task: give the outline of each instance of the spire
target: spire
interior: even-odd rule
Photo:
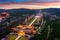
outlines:
[[[42,10],[38,11],[41,13],[42,13]]]

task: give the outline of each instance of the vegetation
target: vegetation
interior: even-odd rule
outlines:
[[[58,38],[60,40],[60,18],[53,17],[53,15],[55,15],[57,16],[60,17],[60,9],[57,9],[58,8],[42,9],[43,12],[46,12],[49,13],[49,15],[48,14],[44,15],[43,19],[47,22],[41,26],[44,26],[44,29],[42,30],[41,35],[38,34],[35,35],[36,36],[30,39],[30,40],[54,40],[55,38]],[[20,17],[22,18],[23,17],[25,19],[24,17],[26,17],[27,18],[27,16],[30,16],[31,14],[33,14],[37,12],[37,10],[29,10],[29,9],[12,9],[12,10],[1,10],[0,13],[5,11],[8,12],[10,14],[10,16],[16,17],[16,18],[19,18]],[[1,37],[5,37],[6,35],[9,34],[12,30],[11,29],[12,27],[16,27],[18,24],[20,24],[20,22],[22,22],[22,21],[18,20],[18,22],[15,23],[14,21],[14,24],[10,24],[8,25],[9,26],[3,29],[3,30],[0,30],[1,33],[0,33],[0,39],[1,39]],[[49,24],[51,28],[50,32],[51,31],[49,36],[48,39],[46,39],[46,36],[47,36],[47,31],[48,31],[48,28],[47,27]],[[14,40],[16,36],[15,35],[12,35],[13,37],[12,36],[10,40],[12,40],[13,39]],[[21,40],[24,40],[25,38],[22,37]],[[31,19],[29,23],[31,23],[32,20],[33,20],[34,18],[32,20]],[[29,14],[27,16],[25,16],[25,14]],[[0,23],[0,27],[3,25]],[[53,21],[52,19],[54,19]],[[21,15],[24,15],[24,16]],[[51,18],[53,18],[51,19]],[[40,11],[40,10],[39,11]],[[9,20],[8,20],[9,21]],[[4,26],[5,27],[5,26]],[[14,38],[13,37],[14,37]]]
[[[17,36],[15,35],[10,35],[8,40],[15,40]]]
[[[26,40],[26,37],[22,37],[20,38],[18,39],[20,40]]]
[[[36,18],[32,18],[29,22],[29,25],[34,19]]]

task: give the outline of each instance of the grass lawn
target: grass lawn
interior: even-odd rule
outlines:
[[[32,18],[29,22],[29,25],[34,19],[36,18]]]
[[[15,35],[11,35],[10,37],[9,35],[9,40],[15,40],[17,36]]]
[[[26,37],[22,37],[20,38],[18,39],[20,40],[26,40]]]
[[[18,37],[16,35],[10,35],[8,40],[14,40]],[[20,37],[19,40],[26,40],[26,37]]]

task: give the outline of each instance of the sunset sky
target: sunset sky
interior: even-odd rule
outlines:
[[[34,9],[38,9],[49,8],[60,8],[60,0],[0,0],[0,9],[11,9],[24,8]]]
[[[0,3],[4,3],[11,2],[59,2],[60,0],[0,0]]]

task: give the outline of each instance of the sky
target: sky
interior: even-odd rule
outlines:
[[[59,2],[60,0],[0,0],[0,3],[6,3],[17,2]]]
[[[0,0],[0,9],[11,9],[24,8],[33,9],[37,9],[50,8],[60,8],[60,0]]]
[[[30,3],[26,3],[22,2],[24,3],[19,3],[15,4],[17,3],[12,4],[14,3],[10,4],[5,4],[1,5],[0,3],[0,9],[16,9],[21,8],[34,9],[38,9],[51,8],[60,8],[60,2],[56,3],[55,2],[49,3],[34,3],[36,2]]]

